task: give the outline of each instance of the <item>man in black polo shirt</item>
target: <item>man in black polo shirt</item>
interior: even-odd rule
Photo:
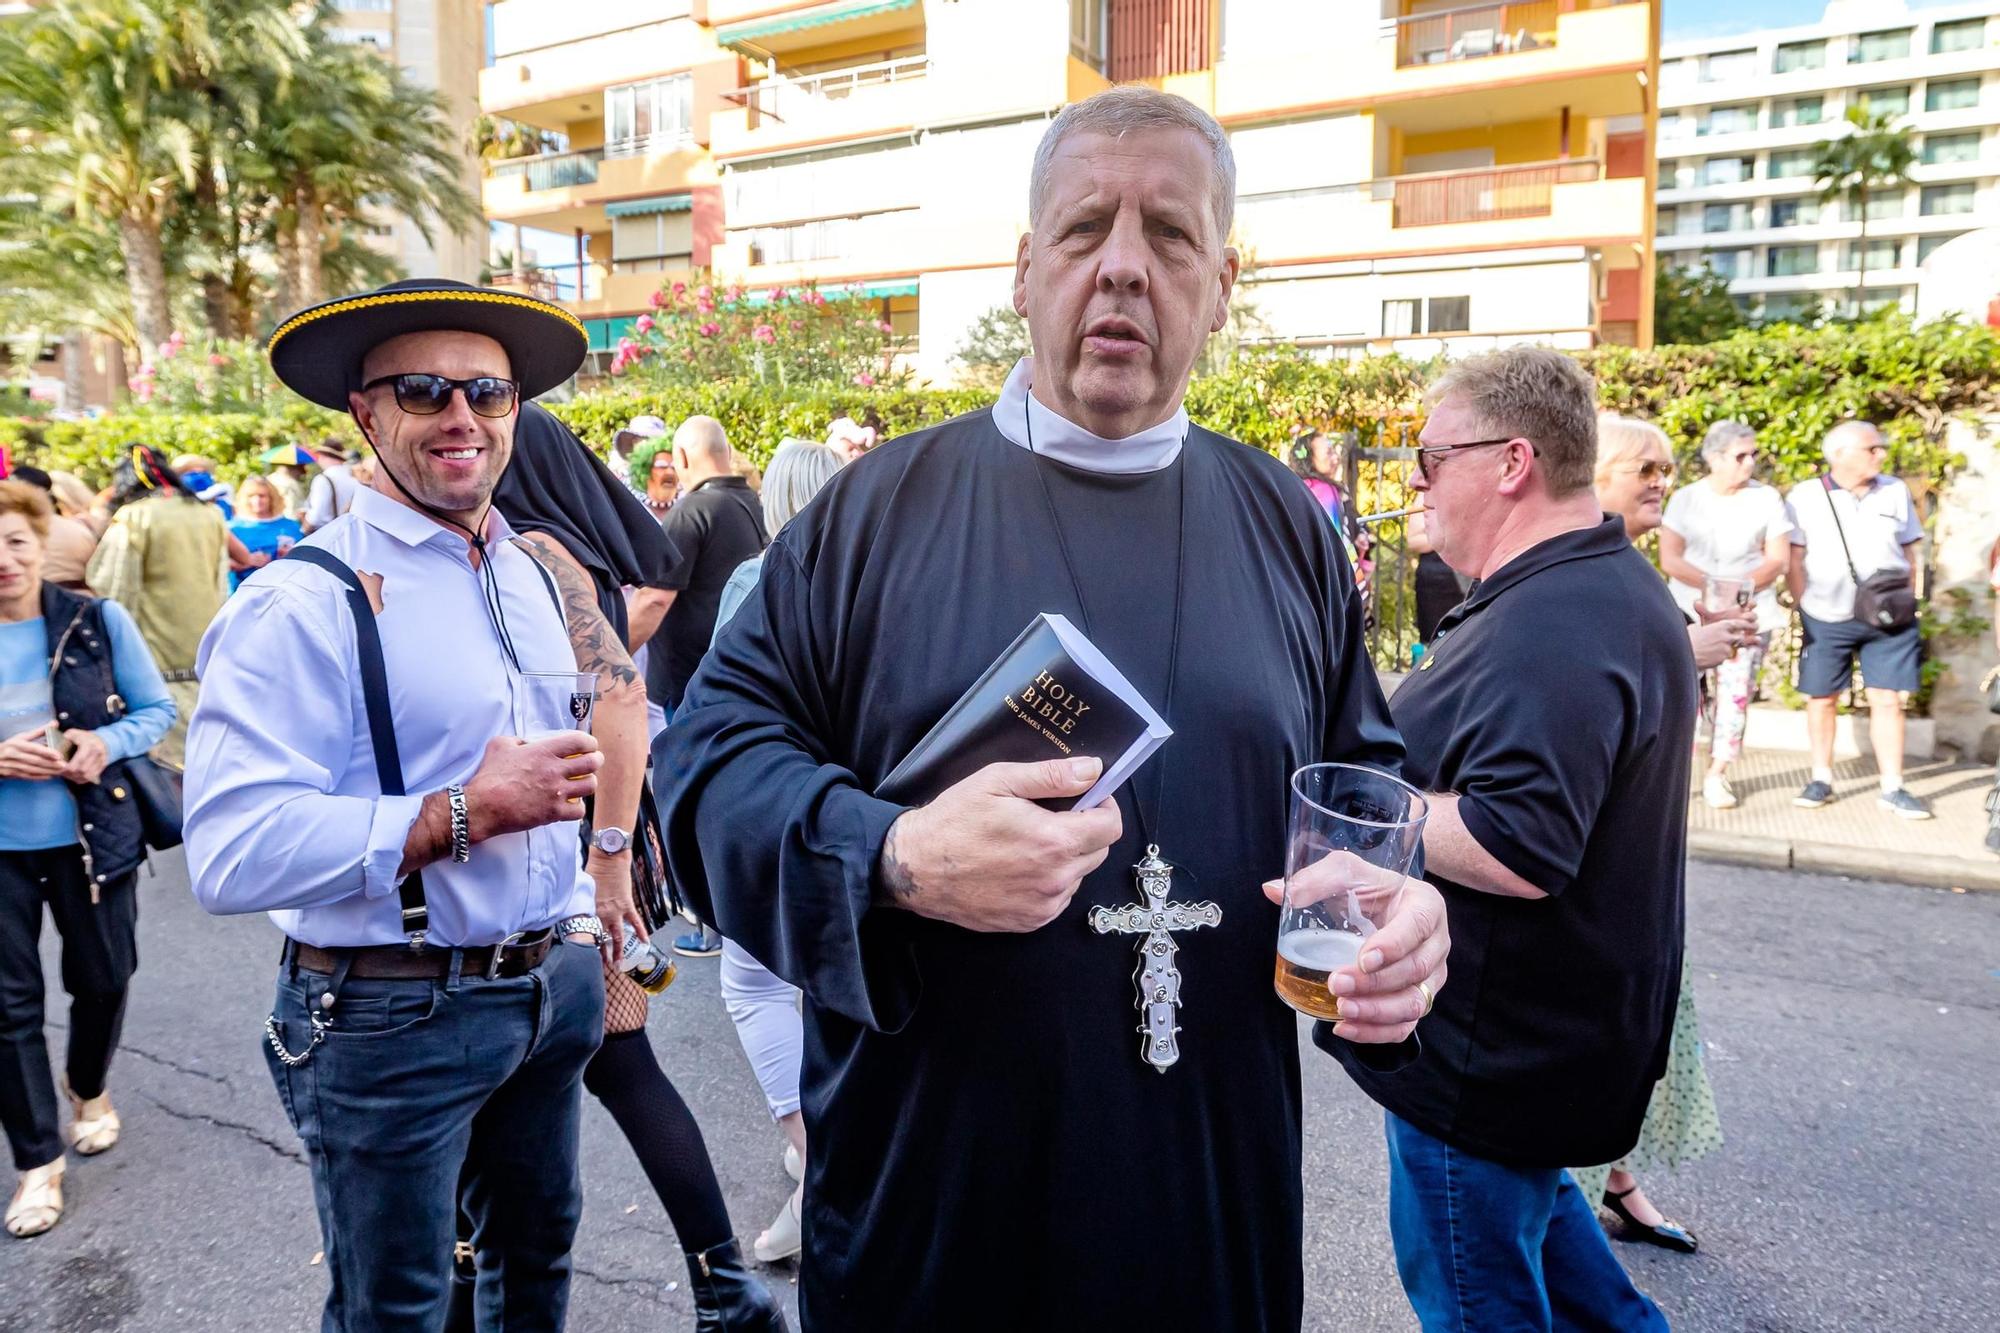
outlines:
[[[1423,1057],[1396,1075],[1382,1075],[1325,1042],[1388,1113],[1391,1227],[1401,1278],[1425,1330],[1666,1329],[1660,1310],[1631,1284],[1566,1166],[1614,1161],[1635,1145],[1653,1085],[1664,1071],[1681,970],[1686,808],[1697,681],[1685,627],[1661,578],[1594,501],[1595,403],[1590,379],[1564,354],[1519,347],[1458,363],[1433,391],[1415,479],[1435,548],[1455,570],[1479,579],[1390,705],[1409,752],[1403,776],[1433,794],[1424,842],[1427,876],[1445,895],[1452,927],[1451,981],[1422,1025]]]
[[[737,566],[762,552],[768,542],[759,499],[733,470],[733,454],[720,421],[708,416],[692,416],[676,430],[672,448],[682,487],[679,499],[663,520],[664,531],[683,557],[658,586],[668,593],[664,617],[650,642],[646,672],[648,697],[671,717],[713,637],[722,590]]]

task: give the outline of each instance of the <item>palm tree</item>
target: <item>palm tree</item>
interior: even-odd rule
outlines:
[[[163,232],[201,172],[200,128],[212,108],[212,91],[229,70],[264,64],[286,65],[305,51],[298,26],[282,0],[58,0],[0,29],[0,121],[14,133],[0,150],[0,194],[21,193],[53,203],[82,223],[115,231],[130,299],[134,332],[145,348],[163,342],[173,330]]]
[[[1813,172],[1822,202],[1841,200],[1860,222],[1860,233],[1855,305],[1857,316],[1865,312],[1865,282],[1868,257],[1867,234],[1867,205],[1870,192],[1907,189],[1911,182],[1910,169],[1918,159],[1908,127],[1897,127],[1893,114],[1872,112],[1864,105],[1848,109],[1849,132],[1822,145]]]

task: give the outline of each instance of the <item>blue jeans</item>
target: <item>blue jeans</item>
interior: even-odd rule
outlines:
[[[323,1333],[441,1328],[445,1323],[461,1176],[477,1254],[477,1328],[559,1331],[566,1316],[572,1242],[580,1217],[579,1143],[582,1069],[601,1041],[604,1001],[599,952],[590,945],[557,942],[539,967],[524,976],[491,980],[469,975],[437,980],[355,980],[281,966],[273,1015],[280,1039],[292,1055],[311,1049],[302,1063],[287,1066],[266,1043],[264,1052],[286,1112],[308,1152],[330,1286],[321,1326]],[[309,1015],[323,1011],[330,1019],[315,1046]]]
[[[1631,1333],[1669,1328],[1655,1303],[1637,1290],[1613,1254],[1591,1206],[1563,1168],[1512,1168],[1457,1149],[1388,1113],[1391,1232],[1400,1278],[1425,1333],[1466,1333],[1583,1330]]]

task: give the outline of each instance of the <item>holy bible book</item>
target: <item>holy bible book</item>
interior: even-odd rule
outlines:
[[[1105,801],[1173,732],[1110,660],[1061,614],[1044,613],[1036,617],[916,745],[877,790],[881,798],[909,805],[927,800],[991,762],[1035,762],[1053,758],[1096,757],[1104,764],[1100,778],[1082,798],[1041,802],[1053,808],[1085,809]]]

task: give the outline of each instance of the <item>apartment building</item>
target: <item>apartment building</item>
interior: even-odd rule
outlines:
[[[1986,3],[1908,9],[1898,0],[1835,0],[1816,24],[1666,45],[1661,63],[1657,242],[1663,262],[1708,268],[1729,278],[1732,295],[1747,312],[1774,319],[1822,308],[1850,314],[1862,303],[1863,223],[1844,202],[1821,202],[1812,172],[1819,148],[1856,106],[1889,112],[1912,131],[1918,157],[1910,186],[1870,197],[1866,216],[1865,304],[1915,307],[1921,265],[1945,242],[2000,218],[2000,4]]]
[[[1008,300],[1034,146],[1058,109],[1116,82],[1142,81],[1191,98],[1227,127],[1239,160],[1238,242],[1253,261],[1245,291],[1259,336],[1343,352],[1479,348],[1528,339],[1570,346],[1650,339],[1651,114],[1659,22],[1653,4],[1555,0],[1467,7],[1412,0],[764,0],[606,4],[590,0],[502,0],[492,6],[494,64],[480,76],[485,111],[564,136],[562,149],[492,165],[484,193],[490,217],[575,237],[575,260],[543,273],[591,324],[594,345],[609,348],[666,274],[699,267],[758,289],[810,280],[879,301],[921,375],[944,382],[969,326]]]
[[[331,33],[335,39],[366,47],[399,64],[416,82],[441,92],[448,102],[451,123],[463,134],[478,114],[478,82],[484,47],[482,0],[334,0]],[[412,276],[453,278],[466,281],[476,280],[485,257],[486,241],[478,228],[460,237],[434,225],[429,240],[409,219],[383,218],[367,228],[369,243],[389,254]],[[476,197],[482,178],[477,160],[468,144],[464,156],[462,182]]]

